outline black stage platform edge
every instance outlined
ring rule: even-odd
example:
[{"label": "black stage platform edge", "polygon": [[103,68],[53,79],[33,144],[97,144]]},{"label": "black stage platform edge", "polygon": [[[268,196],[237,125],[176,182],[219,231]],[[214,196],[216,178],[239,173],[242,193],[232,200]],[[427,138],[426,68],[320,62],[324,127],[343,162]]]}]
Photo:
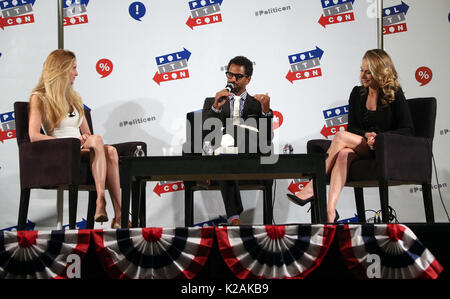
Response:
[{"label": "black stage platform edge", "polygon": [[[443,272],[439,275],[438,280],[446,280],[450,279],[450,223],[437,223],[433,224],[419,223],[402,223],[411,229],[426,248],[434,255],[437,260],[444,268]],[[305,280],[352,280],[356,278],[347,268],[339,248],[337,238],[335,237],[324,259],[320,265],[305,278]],[[219,251],[216,238],[214,240],[209,257],[203,268],[195,278],[194,281],[223,281],[238,280],[225,263]],[[95,251],[95,245],[91,242],[89,249],[82,262],[81,269],[81,279],[107,279],[109,278],[103,269]]]}]

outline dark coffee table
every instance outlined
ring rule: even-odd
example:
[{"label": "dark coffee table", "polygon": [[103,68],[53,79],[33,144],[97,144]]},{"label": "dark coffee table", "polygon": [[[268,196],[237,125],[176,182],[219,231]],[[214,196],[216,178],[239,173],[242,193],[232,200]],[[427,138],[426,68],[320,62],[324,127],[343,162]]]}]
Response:
[{"label": "dark coffee table", "polygon": [[[120,176],[122,192],[122,227],[127,227],[130,204],[130,191],[132,187],[141,186],[144,181],[175,180],[194,181],[207,180],[257,180],[303,178],[313,178],[316,200],[312,202],[312,223],[326,223],[326,183],[325,164],[326,154],[294,154],[273,156],[271,160],[277,162],[270,164],[261,163],[261,156],[253,154],[240,154],[238,155],[204,156],[193,155],[189,156],[161,156],[139,157],[120,157]],[[141,220],[141,226],[145,226],[145,203],[137,202],[142,197],[137,194],[133,194],[132,226],[137,228],[139,215]],[[145,192],[145,188],[133,188],[133,190],[141,190]]]}]

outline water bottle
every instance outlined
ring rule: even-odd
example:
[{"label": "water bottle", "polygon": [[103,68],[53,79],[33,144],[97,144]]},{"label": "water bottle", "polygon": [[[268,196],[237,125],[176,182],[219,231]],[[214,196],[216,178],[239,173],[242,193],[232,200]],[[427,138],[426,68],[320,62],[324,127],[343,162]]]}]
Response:
[{"label": "water bottle", "polygon": [[293,148],[291,144],[286,144],[283,148],[283,154],[292,154],[293,152]]},{"label": "water bottle", "polygon": [[203,150],[203,155],[208,156],[213,155],[213,148],[210,141],[204,141]]},{"label": "water bottle", "polygon": [[137,145],[137,147],[134,153],[134,156],[137,157],[144,157],[145,155],[144,151],[143,150],[141,145]]}]

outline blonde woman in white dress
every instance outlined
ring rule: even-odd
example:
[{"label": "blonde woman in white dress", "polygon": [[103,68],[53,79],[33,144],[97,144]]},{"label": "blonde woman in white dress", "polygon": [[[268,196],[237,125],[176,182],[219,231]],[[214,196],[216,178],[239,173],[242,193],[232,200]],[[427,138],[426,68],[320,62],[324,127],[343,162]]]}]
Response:
[{"label": "blonde woman in white dress", "polygon": [[[78,75],[76,57],[73,52],[65,50],[55,50],[49,54],[44,64],[40,80],[30,96],[29,115],[29,136],[31,142],[50,139],[71,137],[81,139],[81,154],[89,156],[93,176],[97,193],[95,218],[95,222],[108,222],[108,216],[106,211],[105,188],[108,188],[115,214],[111,224],[111,228],[121,228],[121,205],[120,182],[117,151],[114,147],[104,145],[102,137],[98,135],[92,135],[84,115],[84,108],[80,95],[74,91],[73,86],[75,79]],[[46,134],[41,134],[42,127]]]}]

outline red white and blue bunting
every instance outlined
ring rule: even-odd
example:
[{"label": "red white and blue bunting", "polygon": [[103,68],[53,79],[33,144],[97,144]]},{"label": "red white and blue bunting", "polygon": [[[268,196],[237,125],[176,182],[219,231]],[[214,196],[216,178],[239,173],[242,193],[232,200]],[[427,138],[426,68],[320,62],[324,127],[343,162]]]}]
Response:
[{"label": "red white and blue bunting", "polygon": [[326,255],[336,232],[341,253],[349,269],[359,278],[409,279],[414,278],[436,278],[444,269],[428,249],[426,249],[409,228],[398,224],[361,224],[356,225],[307,225],[263,226],[170,228],[143,228],[108,230],[29,231],[10,232],[0,230],[0,278],[80,278],[81,261],[86,254],[92,239],[105,272],[112,278],[129,278],[133,279],[152,278],[160,279],[181,278],[194,278],[203,268],[208,258],[215,238],[224,261],[235,276],[242,279],[267,278],[304,278],[320,265]]},{"label": "red white and blue bunting", "polygon": [[151,279],[194,278],[203,267],[209,255],[213,241],[214,233],[213,227],[200,228],[195,227],[191,228],[151,228],[107,230],[94,230],[93,235],[98,255],[105,270],[111,278]]},{"label": "red white and blue bunting", "polygon": [[319,265],[326,254],[334,236],[335,227],[326,225],[291,225],[287,226],[257,226],[223,227],[215,228],[220,252],[231,271],[240,279],[270,278],[303,278]]},{"label": "red white and blue bunting", "polygon": [[339,226],[337,232],[341,252],[345,259],[348,267],[358,278],[406,279],[421,278],[436,278],[442,272],[443,268],[434,257],[429,250],[425,248],[412,231],[406,226],[398,224],[382,224],[378,225],[368,224],[366,225],[349,225]]},{"label": "red white and blue bunting", "polygon": [[80,271],[81,261],[89,248],[90,230],[69,230],[67,231],[22,231],[16,232],[0,231],[0,278],[19,279],[45,279],[75,277],[76,271]]}]

